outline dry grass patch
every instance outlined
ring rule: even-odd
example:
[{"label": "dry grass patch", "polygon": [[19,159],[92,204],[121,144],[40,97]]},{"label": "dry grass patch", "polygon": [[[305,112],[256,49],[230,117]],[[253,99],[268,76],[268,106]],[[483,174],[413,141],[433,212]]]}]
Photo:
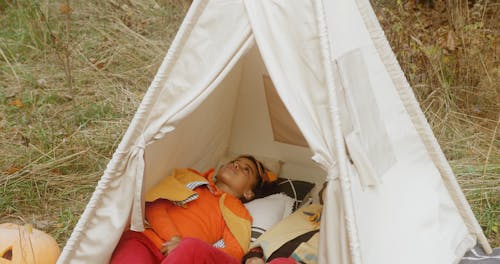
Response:
[{"label": "dry grass patch", "polygon": [[123,134],[167,49],[188,7],[187,3],[179,1],[70,1],[38,1],[24,0],[1,2],[0,7],[0,213],[0,222],[32,222],[36,227],[51,233],[63,245],[83,210],[97,182]]}]

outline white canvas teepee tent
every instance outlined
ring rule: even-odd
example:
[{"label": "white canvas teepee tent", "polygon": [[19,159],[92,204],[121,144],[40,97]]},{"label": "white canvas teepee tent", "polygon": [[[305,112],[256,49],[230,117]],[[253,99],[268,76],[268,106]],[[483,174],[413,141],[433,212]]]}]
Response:
[{"label": "white canvas teepee tent", "polygon": [[317,182],[328,181],[321,231],[319,263],[456,263],[465,252],[479,242],[487,252],[491,250],[432,132],[423,115],[367,0],[195,0],[126,133],[102,177],[89,203],[60,256],[58,263],[106,263],[125,228],[143,230],[143,193],[176,167],[192,167],[202,170],[214,165],[227,153],[250,153],[284,160],[283,175]]}]

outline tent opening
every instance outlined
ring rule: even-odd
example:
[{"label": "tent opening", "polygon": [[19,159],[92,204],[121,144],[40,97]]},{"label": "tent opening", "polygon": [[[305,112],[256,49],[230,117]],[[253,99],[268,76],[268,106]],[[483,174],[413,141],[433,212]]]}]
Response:
[{"label": "tent opening", "polygon": [[307,181],[314,183],[315,187],[312,192],[313,200],[317,202],[317,194],[327,174],[322,170],[311,160],[312,154],[301,132],[284,105],[276,91],[256,45],[254,45],[236,64],[220,83],[199,107],[179,122],[174,130],[166,137],[148,146],[145,152],[145,173],[144,190],[147,191],[175,168],[188,167],[201,171],[215,167],[224,157],[247,153],[268,160],[280,161],[281,165],[279,177]]}]

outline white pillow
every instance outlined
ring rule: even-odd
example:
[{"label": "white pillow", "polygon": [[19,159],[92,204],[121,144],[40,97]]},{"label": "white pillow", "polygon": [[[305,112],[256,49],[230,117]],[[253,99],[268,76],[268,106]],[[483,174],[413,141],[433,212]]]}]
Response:
[{"label": "white pillow", "polygon": [[247,209],[250,213],[253,219],[252,228],[251,241],[253,242],[264,232],[272,227],[280,221],[291,214],[293,210],[294,203],[294,199],[282,193],[278,193],[262,198],[253,200],[253,201],[244,204]]}]

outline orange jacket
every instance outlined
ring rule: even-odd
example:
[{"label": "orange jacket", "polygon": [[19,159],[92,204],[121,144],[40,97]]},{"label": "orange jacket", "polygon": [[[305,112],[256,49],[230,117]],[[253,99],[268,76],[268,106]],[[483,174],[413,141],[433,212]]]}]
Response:
[{"label": "orange jacket", "polygon": [[[146,194],[146,201],[150,201],[146,207],[146,219],[152,227],[143,233],[159,248],[173,236],[198,238],[210,244],[214,244],[222,239],[224,242],[222,248],[219,241],[219,248],[223,251],[239,260],[248,249],[248,245],[250,241],[250,228],[252,219],[249,213],[240,201],[235,197],[218,190],[212,180],[214,173],[213,169],[203,174],[189,169],[176,169],[173,176],[169,176]],[[190,183],[197,182],[203,185],[192,189],[185,187]]]}]

